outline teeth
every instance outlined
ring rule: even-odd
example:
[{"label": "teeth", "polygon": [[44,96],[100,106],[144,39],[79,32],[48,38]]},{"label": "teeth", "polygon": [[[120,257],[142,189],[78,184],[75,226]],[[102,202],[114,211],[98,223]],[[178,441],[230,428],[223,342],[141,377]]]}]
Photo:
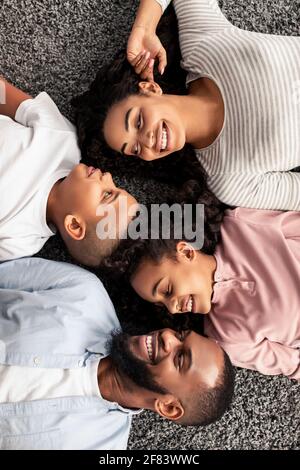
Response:
[{"label": "teeth", "polygon": [[146,344],[148,352],[148,354],[151,362],[153,359],[152,343],[152,339],[151,336],[147,336],[146,340]]},{"label": "teeth", "polygon": [[162,129],[161,147],[161,151],[166,149],[167,147],[167,132],[165,128]]},{"label": "teeth", "polygon": [[192,311],[193,304],[193,300],[191,295],[187,305],[187,311],[190,312]]}]

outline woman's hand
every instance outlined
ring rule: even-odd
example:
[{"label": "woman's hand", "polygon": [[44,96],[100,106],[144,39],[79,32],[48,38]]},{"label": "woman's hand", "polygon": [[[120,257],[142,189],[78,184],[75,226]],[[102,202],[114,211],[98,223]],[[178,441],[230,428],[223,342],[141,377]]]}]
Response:
[{"label": "woman's hand", "polygon": [[151,32],[142,26],[134,26],[129,37],[127,48],[127,58],[129,62],[134,68],[136,73],[141,76],[142,79],[150,80],[154,80],[153,72],[155,61],[158,60],[158,70],[162,75],[167,64],[166,52],[155,32]]}]

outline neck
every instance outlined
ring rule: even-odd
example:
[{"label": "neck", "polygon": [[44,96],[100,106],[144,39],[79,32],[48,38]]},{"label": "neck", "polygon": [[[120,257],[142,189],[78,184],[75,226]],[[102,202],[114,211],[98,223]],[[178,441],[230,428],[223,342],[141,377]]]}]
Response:
[{"label": "neck", "polygon": [[222,98],[214,93],[207,87],[196,85],[198,86],[193,87],[189,95],[179,97],[181,113],[185,122],[186,134],[186,142],[190,144],[195,148],[201,149],[211,145],[220,133],[223,126],[224,118],[224,110]]},{"label": "neck", "polygon": [[217,267],[217,263],[216,259],[214,255],[209,255],[199,251],[199,260],[201,268],[205,267],[205,276],[209,279],[209,283],[211,287],[211,294],[213,291],[213,287],[215,283],[214,280],[215,272]]},{"label": "neck", "polygon": [[150,393],[145,394],[140,388],[136,386],[129,380],[120,375],[113,365],[109,356],[100,361],[98,368],[98,382],[101,395],[106,401],[116,402],[120,405],[127,408],[136,408],[134,409],[144,408],[153,409],[150,403],[151,402]]},{"label": "neck", "polygon": [[60,190],[60,186],[63,180],[61,179],[55,183],[50,192],[47,203],[46,214],[46,219],[48,224],[52,224],[56,226],[57,227],[59,227],[60,223],[59,223],[62,218],[61,213],[62,209],[61,204],[61,199],[59,196]]}]

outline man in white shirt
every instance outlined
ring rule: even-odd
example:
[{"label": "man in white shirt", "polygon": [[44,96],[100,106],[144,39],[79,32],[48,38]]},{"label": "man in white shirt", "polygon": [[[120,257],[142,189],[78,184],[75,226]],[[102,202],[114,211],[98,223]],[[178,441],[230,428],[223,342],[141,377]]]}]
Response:
[{"label": "man in white shirt", "polygon": [[[2,97],[0,101],[0,192],[1,196],[0,217],[0,262],[34,254],[38,252],[49,238],[59,231],[71,255],[82,264],[90,266],[98,266],[104,256],[109,255],[118,242],[119,234],[126,229],[131,216],[135,212],[136,200],[125,191],[115,186],[110,173],[103,173],[99,170],[80,163],[80,151],[77,144],[77,135],[74,127],[60,112],[55,104],[45,92],[41,93],[34,99],[0,78]],[[105,213],[113,209],[117,215],[121,207],[125,207],[126,213],[113,219],[116,237],[100,239],[97,233],[98,223],[105,217]],[[126,206],[121,205],[120,201],[124,201]]]},{"label": "man in white shirt", "polygon": [[[180,333],[170,330],[162,330],[142,336],[128,336],[121,333],[114,333],[120,326],[112,303],[102,284],[96,276],[74,265],[35,258],[25,258],[0,264],[0,449],[107,449],[126,449],[132,415],[139,413],[141,408],[147,408],[183,425],[196,424],[206,424],[219,418],[230,404],[233,390],[233,376],[230,362],[219,346],[213,341],[189,331]],[[106,341],[113,332],[113,338],[110,344]]]}]

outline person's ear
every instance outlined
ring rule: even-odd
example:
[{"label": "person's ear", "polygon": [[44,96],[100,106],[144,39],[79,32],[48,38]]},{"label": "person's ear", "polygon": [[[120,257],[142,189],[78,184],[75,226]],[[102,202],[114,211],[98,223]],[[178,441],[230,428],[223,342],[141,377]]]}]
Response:
[{"label": "person's ear", "polygon": [[77,241],[79,241],[85,238],[86,232],[86,224],[80,217],[72,215],[67,215],[64,220],[64,226],[65,230],[69,236],[73,239]]},{"label": "person's ear", "polygon": [[140,93],[141,93],[148,96],[152,94],[161,96],[163,93],[161,88],[156,82],[152,81],[143,81],[139,83],[139,89]]},{"label": "person's ear", "polygon": [[182,257],[188,261],[192,261],[195,259],[196,255],[196,251],[193,246],[188,243],[184,241],[179,241],[176,247],[177,255],[180,257]]},{"label": "person's ear", "polygon": [[184,414],[184,409],[182,405],[178,399],[173,396],[167,395],[160,398],[156,398],[154,406],[155,410],[160,416],[175,421],[180,419]]}]

